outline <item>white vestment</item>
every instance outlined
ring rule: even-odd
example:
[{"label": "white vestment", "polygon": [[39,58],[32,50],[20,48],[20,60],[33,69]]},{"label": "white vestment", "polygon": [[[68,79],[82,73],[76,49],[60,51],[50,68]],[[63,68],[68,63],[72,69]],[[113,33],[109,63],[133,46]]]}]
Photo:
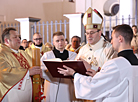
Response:
[{"label": "white vestment", "polygon": [[[19,87],[20,82],[17,83],[8,93],[9,94],[6,94],[2,101],[3,102],[32,102],[32,84],[31,77],[29,75],[29,70],[23,79],[22,85],[20,90],[18,89]],[[22,97],[23,96],[25,97]]]},{"label": "white vestment", "polygon": [[129,101],[129,89],[132,89],[133,84],[132,86],[131,82],[132,84],[132,65],[126,59],[122,57],[118,57],[118,58],[113,59],[106,62],[101,69],[100,72],[96,73],[96,74],[94,77],[86,76],[76,73],[74,77],[75,93],[76,97],[81,99],[96,100],[96,102],[131,102],[133,101]]},{"label": "white vestment", "polygon": [[[46,102],[71,102],[77,100],[75,97],[74,86],[73,81],[72,79],[62,78],[53,78],[49,72],[47,71],[45,72],[43,71],[43,78],[47,80],[45,80],[44,89],[44,94],[46,97]],[[47,69],[44,64],[43,61],[44,60],[48,59],[52,59],[56,57],[55,56],[53,52],[54,51],[50,51],[45,53],[44,54],[41,58],[41,66],[42,70],[46,70],[47,70]],[[71,60],[75,59],[75,58],[77,54],[73,52],[69,51],[68,50],[69,54],[69,59],[73,59]],[[73,53],[73,57],[72,55]]]},{"label": "white vestment", "polygon": [[109,42],[105,41],[103,37],[101,37],[101,39],[94,45],[87,44],[85,45],[80,49],[78,54],[76,58],[77,60],[80,56],[81,57],[87,61],[88,63],[92,65],[92,69],[96,71],[99,69],[97,68],[101,68],[104,63],[110,59],[113,59],[111,58],[116,57],[116,55],[113,50],[112,46]]}]

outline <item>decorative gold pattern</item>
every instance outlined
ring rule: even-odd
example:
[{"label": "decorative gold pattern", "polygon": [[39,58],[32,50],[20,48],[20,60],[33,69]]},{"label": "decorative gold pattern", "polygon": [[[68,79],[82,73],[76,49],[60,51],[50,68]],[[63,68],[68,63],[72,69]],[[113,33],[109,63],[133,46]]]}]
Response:
[{"label": "decorative gold pattern", "polygon": [[98,61],[95,59],[97,58],[92,55],[91,61],[90,64],[95,66],[98,67]]},{"label": "decorative gold pattern", "polygon": [[21,66],[22,67],[26,69],[30,68],[30,65],[29,64],[23,55],[20,53],[20,56],[16,54],[13,52],[11,53],[16,57],[19,62]]}]

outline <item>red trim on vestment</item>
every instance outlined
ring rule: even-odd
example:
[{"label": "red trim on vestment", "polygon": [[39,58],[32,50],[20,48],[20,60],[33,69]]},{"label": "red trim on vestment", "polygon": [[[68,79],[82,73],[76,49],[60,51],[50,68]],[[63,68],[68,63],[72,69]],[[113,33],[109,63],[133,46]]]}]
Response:
[{"label": "red trim on vestment", "polygon": [[42,50],[41,54],[43,55],[44,54]]},{"label": "red trim on vestment", "polygon": [[30,68],[30,66],[28,62],[24,56],[20,53],[20,56],[19,56],[13,52],[12,53],[16,58],[19,62],[21,66],[22,67],[26,69]]},{"label": "red trim on vestment", "polygon": [[[0,101],[1,102],[5,96],[14,86],[18,84],[21,80],[19,80],[16,84],[11,87],[4,95]],[[28,68],[25,74],[22,79],[25,77],[28,71]]]},{"label": "red trim on vestment", "polygon": [[21,89],[24,78],[22,78],[19,83],[18,90],[22,90]]},{"label": "red trim on vestment", "polygon": [[[30,66],[25,57],[20,53],[20,56],[19,56],[13,52],[12,53],[16,58],[19,62],[21,66],[22,67],[28,70],[26,72],[25,74],[21,80],[20,80],[7,91],[4,95],[0,101],[1,102],[7,93],[16,85],[21,81],[23,80],[27,73],[29,68],[30,68]],[[23,61],[22,62],[22,60],[23,60]],[[25,66],[25,64],[26,64],[26,65]],[[19,83],[19,85],[20,85],[20,84]]]}]

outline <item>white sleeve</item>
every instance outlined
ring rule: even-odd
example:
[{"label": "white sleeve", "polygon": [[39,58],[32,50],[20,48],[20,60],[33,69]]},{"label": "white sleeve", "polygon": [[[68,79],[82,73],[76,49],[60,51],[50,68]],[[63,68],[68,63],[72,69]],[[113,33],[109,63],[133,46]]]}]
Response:
[{"label": "white sleeve", "polygon": [[41,62],[42,75],[44,79],[52,83],[58,84],[57,83],[59,82],[59,78],[53,78],[49,71],[47,69],[43,62],[43,61],[47,59],[47,54],[45,52],[43,56],[42,56],[40,60]]},{"label": "white sleeve", "polygon": [[75,94],[77,98],[92,100],[98,99],[103,97],[107,95],[108,93],[107,89],[108,90],[117,85],[118,83],[116,82],[120,82],[120,74],[118,69],[115,63],[112,63],[111,61],[107,61],[109,62],[105,64],[101,70],[101,71],[96,74],[93,78],[89,76],[86,76],[76,73],[74,77]]}]

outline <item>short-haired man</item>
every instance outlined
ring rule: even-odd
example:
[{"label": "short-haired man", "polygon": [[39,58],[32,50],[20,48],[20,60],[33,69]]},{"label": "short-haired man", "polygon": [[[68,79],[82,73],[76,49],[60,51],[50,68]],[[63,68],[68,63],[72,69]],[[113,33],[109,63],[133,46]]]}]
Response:
[{"label": "short-haired man", "polygon": [[20,36],[16,30],[17,29],[11,28],[7,28],[3,31],[2,36],[2,40],[4,44],[1,44],[0,53],[0,102],[32,102],[32,85],[31,76],[36,74],[40,74],[41,72],[41,70],[39,66],[32,66],[32,60],[30,56],[24,51],[20,50],[18,50],[20,46]]},{"label": "short-haired man", "polygon": [[136,25],[134,25],[132,26],[133,34],[133,38],[131,42],[131,46],[133,49],[134,53],[138,54],[138,30]]},{"label": "short-haired man", "polygon": [[[79,48],[80,47],[81,39],[79,36],[74,36],[71,38],[71,44],[68,44],[65,49],[67,49],[69,51],[75,52],[78,53],[80,48]],[[79,48],[79,49],[76,48]],[[77,49],[77,50],[76,49]]]},{"label": "short-haired man", "polygon": [[45,46],[42,42],[42,37],[40,33],[36,32],[35,34],[34,32],[33,39],[34,44],[32,44],[30,48],[29,46],[25,51],[31,56],[32,56],[32,48],[39,48],[40,50],[41,57],[45,52],[52,50],[51,49]]},{"label": "short-haired man", "polygon": [[96,10],[94,10],[91,8],[89,8],[86,12],[83,17],[83,23],[86,31],[85,36],[86,34],[86,38],[88,43],[81,48],[76,59],[79,59],[80,57],[87,61],[92,66],[91,68],[96,71],[100,70],[100,69],[104,63],[110,59],[111,59],[117,55],[115,54],[111,44],[107,41],[106,41],[102,35],[102,31],[101,30],[102,26],[103,18],[100,13]]},{"label": "short-haired man", "polygon": [[19,49],[24,50],[28,47],[28,43],[27,39],[23,39],[21,43],[21,45]]},{"label": "short-haired man", "polygon": [[44,53],[45,54],[41,57],[41,61],[42,65],[41,64],[42,70],[46,70],[44,74],[43,72],[43,78],[46,79],[44,87],[44,93],[46,96],[46,102],[72,102],[74,100],[76,102],[77,102],[76,97],[75,99],[74,87],[72,79],[60,78],[53,78],[43,63],[43,61],[47,59],[60,58],[62,60],[73,59],[71,60],[75,59],[75,58],[77,54],[73,52],[69,51],[68,52],[65,48],[65,37],[63,32],[55,32],[53,35],[53,41],[54,49],[51,51]]},{"label": "short-haired man", "polygon": [[74,70],[66,66],[63,67],[67,69],[57,68],[59,69],[59,73],[66,75],[65,76],[69,75],[73,75],[74,76],[75,94],[77,98],[87,99],[92,100],[96,99],[97,102],[132,102],[128,96],[130,95],[130,89],[133,89],[132,81],[133,79],[132,75],[133,71],[132,69],[132,65],[137,65],[138,67],[138,60],[136,56],[134,54],[132,49],[131,48],[131,41],[133,36],[133,32],[130,26],[125,24],[123,25],[116,26],[112,33],[112,37],[111,44],[113,45],[114,51],[115,49],[118,53],[118,58],[115,58],[106,62],[103,66],[100,71],[95,74],[95,71],[91,69],[92,70],[89,70],[90,66],[90,65],[87,64],[87,70],[92,72],[89,74],[90,72],[87,72],[88,75],[91,75],[89,76],[85,76],[75,72]]}]

